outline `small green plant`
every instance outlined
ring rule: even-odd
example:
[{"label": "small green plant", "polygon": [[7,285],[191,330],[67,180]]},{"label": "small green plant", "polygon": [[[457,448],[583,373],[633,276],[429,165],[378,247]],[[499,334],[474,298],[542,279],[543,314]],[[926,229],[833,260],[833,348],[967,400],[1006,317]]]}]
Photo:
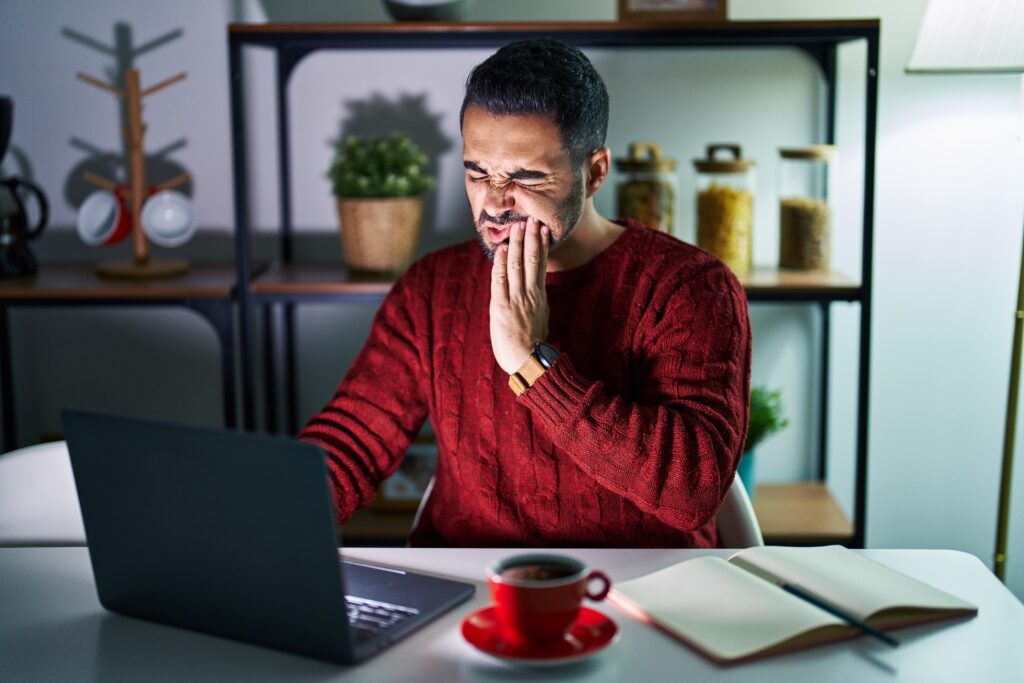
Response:
[{"label": "small green plant", "polygon": [[744,452],[752,451],[762,440],[788,426],[789,420],[782,415],[781,390],[772,391],[764,387],[756,386],[751,388],[750,403],[750,414],[748,432]]},{"label": "small green plant", "polygon": [[420,196],[434,185],[434,178],[426,171],[427,157],[407,136],[398,134],[385,137],[362,138],[355,136],[348,136],[334,143],[335,155],[326,175],[331,182],[334,196],[338,198],[391,198]]}]

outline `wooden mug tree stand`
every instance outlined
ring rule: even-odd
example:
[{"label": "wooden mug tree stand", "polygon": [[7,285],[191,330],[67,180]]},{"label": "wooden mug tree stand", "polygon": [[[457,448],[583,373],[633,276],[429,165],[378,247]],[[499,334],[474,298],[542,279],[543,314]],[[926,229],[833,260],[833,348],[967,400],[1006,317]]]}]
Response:
[{"label": "wooden mug tree stand", "polygon": [[[140,76],[138,69],[128,69],[125,74],[123,90],[79,71],[77,78],[98,88],[112,93],[124,100],[127,114],[127,127],[124,132],[129,148],[129,181],[125,197],[131,212],[134,259],[101,262],[97,267],[98,274],[103,277],[123,279],[151,279],[175,277],[185,274],[188,269],[188,262],[178,259],[150,259],[149,246],[142,224],[141,216],[143,204],[147,196],[146,187],[143,142],[146,126],[142,119],[142,102],[143,98],[186,78],[187,74],[183,72],[143,90],[140,86]],[[115,193],[120,192],[117,183],[87,171],[83,175],[84,179],[94,185]],[[183,173],[155,187],[156,191],[170,189],[188,182],[190,177],[188,173]]]}]

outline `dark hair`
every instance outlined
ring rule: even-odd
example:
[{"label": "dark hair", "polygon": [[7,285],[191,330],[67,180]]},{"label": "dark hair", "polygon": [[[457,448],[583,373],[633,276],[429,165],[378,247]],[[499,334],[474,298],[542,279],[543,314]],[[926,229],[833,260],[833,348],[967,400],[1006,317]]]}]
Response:
[{"label": "dark hair", "polygon": [[474,68],[467,79],[465,96],[460,113],[460,129],[467,106],[476,105],[495,115],[552,115],[561,133],[563,145],[574,167],[581,164],[589,153],[604,146],[608,121],[608,95],[603,81],[589,60],[580,50],[553,39],[544,38],[510,43]]}]

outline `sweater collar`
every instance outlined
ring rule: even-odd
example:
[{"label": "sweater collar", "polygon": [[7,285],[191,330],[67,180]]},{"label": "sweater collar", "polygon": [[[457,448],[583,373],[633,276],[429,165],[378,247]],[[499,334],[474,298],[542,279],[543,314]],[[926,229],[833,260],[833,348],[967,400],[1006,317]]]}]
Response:
[{"label": "sweater collar", "polygon": [[611,244],[589,261],[575,268],[546,274],[545,282],[547,286],[576,284],[582,282],[601,270],[604,265],[617,259],[629,248],[630,243],[638,237],[644,228],[640,223],[628,219],[613,221],[627,229]]}]

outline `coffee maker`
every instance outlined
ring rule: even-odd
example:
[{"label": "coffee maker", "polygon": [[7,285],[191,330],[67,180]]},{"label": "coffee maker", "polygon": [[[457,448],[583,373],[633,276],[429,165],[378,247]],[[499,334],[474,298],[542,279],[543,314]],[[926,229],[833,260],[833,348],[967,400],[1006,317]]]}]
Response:
[{"label": "coffee maker", "polygon": [[[22,178],[0,178],[0,277],[7,278],[27,277],[34,274],[37,269],[37,262],[27,243],[41,234],[48,220],[48,203],[42,190],[35,184]],[[0,95],[0,162],[5,157],[10,137],[13,120],[13,101],[8,97]],[[33,195],[39,207],[39,215],[36,224],[31,226],[22,198]]]}]

